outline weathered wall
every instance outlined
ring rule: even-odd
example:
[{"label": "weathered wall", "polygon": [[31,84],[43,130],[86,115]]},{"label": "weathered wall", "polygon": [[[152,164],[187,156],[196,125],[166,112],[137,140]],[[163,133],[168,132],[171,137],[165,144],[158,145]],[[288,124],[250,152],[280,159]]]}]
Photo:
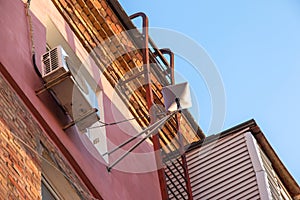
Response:
[{"label": "weathered wall", "polygon": [[41,199],[41,166],[42,156],[40,151],[41,143],[51,155],[53,162],[57,163],[63,174],[67,174],[68,178],[72,181],[72,184],[78,192],[82,193],[82,197],[87,198],[91,198],[86,189],[82,184],[77,177],[75,173],[65,159],[59,152],[57,148],[51,143],[49,139],[42,131],[31,114],[11,87],[4,79],[2,75],[0,74],[0,148],[0,181],[1,185],[0,190],[0,199]]},{"label": "weathered wall", "polygon": [[[19,140],[14,137],[11,133],[16,134],[23,138],[30,147],[36,149],[36,144],[33,139],[35,135],[32,128],[27,126],[25,121],[27,116],[25,112],[20,108],[11,92],[2,78],[0,76],[0,104],[1,108],[0,113],[1,117],[0,122],[0,199],[41,199],[41,192],[40,185],[41,181],[40,164],[39,159],[34,153],[27,151]],[[19,116],[15,117],[17,113]]]},{"label": "weathered wall", "polygon": [[[8,150],[10,145],[14,145],[12,139],[5,140],[5,138],[10,138],[9,133],[13,126],[14,121],[22,121],[26,127],[20,128],[18,135],[23,137],[36,148],[35,140],[36,136],[32,136],[26,131],[29,126],[31,134],[36,133],[47,136],[51,151],[58,152],[60,155],[61,164],[71,171],[67,173],[72,175],[77,180],[82,180],[92,193],[98,193],[105,199],[160,199],[160,194],[157,174],[153,172],[134,173],[116,169],[108,173],[105,164],[94,157],[87,148],[93,148],[92,144],[83,144],[83,136],[78,134],[75,128],[71,128],[66,132],[62,131],[62,126],[67,122],[67,118],[53,100],[46,94],[41,97],[36,97],[35,90],[42,86],[41,81],[35,73],[32,65],[31,56],[31,51],[28,20],[25,10],[25,5],[19,0],[4,1],[0,0],[0,11],[1,15],[0,22],[0,48],[1,52],[0,57],[0,71],[12,87],[16,94],[12,93],[16,98],[18,95],[21,101],[15,105],[24,104],[26,116],[31,116],[31,120],[26,119],[23,122],[14,107],[10,105],[17,102],[13,101],[3,107],[9,110],[5,112],[1,104],[2,116],[1,126],[5,134],[2,139],[7,143],[2,143]],[[45,28],[41,22],[33,16],[34,34],[35,47],[37,56],[37,63],[40,67],[40,55],[45,51],[46,41]],[[127,133],[122,131],[122,127],[112,126],[107,128],[107,134],[114,134],[111,140],[115,143],[120,142],[129,137]],[[25,163],[23,167],[27,169],[24,173],[35,171],[37,179],[33,181],[35,185],[33,194],[38,199],[40,188],[40,179],[39,162],[33,163],[33,168],[29,169]],[[140,163],[137,156],[122,163],[124,168],[128,166],[135,166],[140,167],[147,166],[147,162]],[[26,157],[31,158],[27,150],[23,147],[6,154],[11,160],[20,153],[24,156],[23,161]],[[115,118],[110,107],[107,106],[108,111],[105,115],[106,120],[113,122]],[[9,173],[14,170],[12,167],[8,170],[4,170],[7,174],[1,174],[3,177],[3,185],[11,184],[7,180]],[[145,143],[137,150],[140,152],[149,152],[152,148],[149,144]],[[28,179],[20,179],[20,183],[16,184],[15,188],[17,188],[17,184],[26,185]],[[104,96],[106,106],[111,104],[110,100]],[[75,35],[70,32],[70,28],[62,27],[69,33],[66,35]],[[14,174],[13,178],[9,181],[17,180],[18,174]],[[7,161],[1,161],[1,167],[5,167]],[[154,163],[153,156],[147,161]],[[21,157],[15,162],[23,162]],[[116,106],[112,105],[112,108],[118,110]],[[16,189],[22,193],[23,189]],[[11,192],[3,187],[4,191]],[[122,112],[117,112],[118,114],[122,116]],[[89,191],[84,187],[83,191]],[[45,3],[45,7],[50,3]]]}]

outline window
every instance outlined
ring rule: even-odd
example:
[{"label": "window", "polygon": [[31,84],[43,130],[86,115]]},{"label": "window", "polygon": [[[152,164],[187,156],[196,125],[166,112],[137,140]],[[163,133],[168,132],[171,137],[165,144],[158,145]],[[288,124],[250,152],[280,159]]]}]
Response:
[{"label": "window", "polygon": [[[99,122],[94,123],[91,127],[87,129],[87,135],[90,140],[94,145],[97,150],[101,155],[107,152],[108,148],[107,149],[107,144],[106,129],[104,125],[103,127],[103,124]],[[97,105],[99,108],[103,108],[103,90],[102,92],[101,90],[96,93],[96,99]],[[100,119],[104,121],[104,116],[103,112],[101,112],[99,113]],[[104,156],[103,155],[103,159],[108,163],[109,162],[108,157],[108,155]]]},{"label": "window", "polygon": [[66,178],[65,172],[63,172],[53,159],[46,147],[42,144],[41,143],[42,151],[41,169],[42,175],[41,185],[42,195],[42,200],[81,200],[82,198],[78,195],[79,193],[77,188],[75,188],[71,181]]},{"label": "window", "polygon": [[58,200],[60,199],[54,190],[44,177],[43,175],[42,178],[42,200]]}]

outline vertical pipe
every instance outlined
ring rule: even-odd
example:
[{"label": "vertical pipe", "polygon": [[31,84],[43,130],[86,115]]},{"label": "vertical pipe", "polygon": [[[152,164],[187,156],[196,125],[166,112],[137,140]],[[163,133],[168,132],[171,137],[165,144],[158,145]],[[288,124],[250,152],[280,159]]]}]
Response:
[{"label": "vertical pipe", "polygon": [[[151,108],[153,104],[153,95],[151,85],[151,80],[149,54],[149,50],[148,46],[149,42],[148,25],[148,18],[144,13],[141,12],[134,14],[128,18],[133,19],[137,17],[142,17],[142,24],[143,26],[142,33],[144,41],[144,44],[142,52],[143,52],[143,63],[145,74],[145,82],[147,106],[149,111],[150,117],[150,123],[154,123],[154,117],[152,113],[151,112]],[[157,171],[160,184],[161,194],[161,196],[163,200],[167,200],[168,198],[165,176],[164,172],[164,168],[162,168],[162,159],[160,153],[160,149],[159,138],[158,134],[153,134],[152,138],[154,149],[156,159],[156,163],[158,168]]]},{"label": "vertical pipe", "polygon": [[192,194],[192,192],[190,180],[189,176],[187,163],[185,153],[184,147],[182,133],[181,135],[180,128],[181,112],[177,112],[179,113],[176,113],[176,122],[178,134],[180,146],[180,151],[182,163],[183,168],[184,172],[185,180],[186,184],[186,188],[188,196],[188,200],[192,200],[193,199]]},{"label": "vertical pipe", "polygon": [[174,69],[174,54],[171,50],[167,48],[164,48],[159,50],[162,54],[168,54],[170,57],[170,61],[169,61],[171,72],[171,79],[172,83],[170,84],[175,84],[175,80]]},{"label": "vertical pipe", "polygon": [[143,58],[143,63],[145,75],[145,80],[146,96],[148,109],[150,109],[153,103],[153,96],[151,86],[151,79],[149,57],[149,44],[148,25],[148,18],[144,13],[140,12],[130,16],[130,19],[133,19],[137,17],[142,17],[142,24],[143,28],[142,31],[142,35],[144,40],[144,44],[142,48]]}]

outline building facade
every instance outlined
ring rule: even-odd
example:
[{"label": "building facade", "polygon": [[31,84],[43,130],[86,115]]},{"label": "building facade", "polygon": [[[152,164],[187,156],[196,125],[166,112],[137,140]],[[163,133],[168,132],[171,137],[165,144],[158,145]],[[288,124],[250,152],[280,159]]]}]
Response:
[{"label": "building facade", "polygon": [[[224,197],[223,192],[213,188],[223,184],[209,179],[219,177],[210,174],[204,175],[199,173],[213,161],[195,156],[213,143],[202,143],[207,140],[189,112],[183,110],[180,126],[175,116],[170,117],[153,136],[145,138],[148,132],[135,137],[164,116],[162,88],[175,83],[172,71],[174,70],[172,52],[166,49],[159,49],[148,35],[148,20],[146,14],[140,13],[128,16],[116,0],[42,0],[36,1],[0,0],[0,49],[0,106],[0,146],[0,199],[152,199],[191,199],[214,198],[208,195],[217,195]],[[242,159],[243,155],[238,155],[248,168],[246,181],[252,181],[253,188],[246,188],[262,199],[276,198],[299,199],[299,187],[284,167],[270,146],[256,145],[266,143],[265,138],[259,140],[259,134],[255,134],[247,129],[247,131],[229,134],[222,132],[212,151],[221,158],[226,151],[221,149],[223,144],[234,141],[241,145],[248,156]],[[45,54],[61,47],[67,56],[61,62],[66,64],[65,72],[51,78],[46,75],[48,71]],[[142,32],[138,31],[130,20],[139,17],[142,21]],[[225,161],[216,159],[214,165],[238,162],[229,159]],[[90,113],[83,105],[86,99],[94,110]],[[264,180],[260,186],[260,170],[264,171]],[[186,155],[182,153],[183,147],[191,145]],[[136,148],[130,149],[137,143],[130,138],[142,141]],[[223,169],[226,174],[219,179],[229,177],[230,172]],[[237,179],[241,172],[236,171],[232,175]],[[98,118],[90,124],[92,116]],[[180,128],[182,137],[177,136]],[[69,83],[73,84],[70,88],[66,87]],[[169,63],[164,54],[168,55]],[[59,59],[56,54],[53,59]],[[202,179],[209,180],[203,183]]]},{"label": "building facade", "polygon": [[[150,103],[162,104],[161,88],[165,85],[171,84],[170,68],[159,50],[159,55],[149,52],[150,57],[147,62],[143,60],[143,48],[139,48],[141,35],[132,36],[127,34],[122,34],[127,28],[129,17],[121,16],[116,10],[124,12],[116,1],[26,1],[0,1],[2,14],[0,35],[1,45],[1,140],[2,150],[1,199],[41,199],[48,195],[63,199],[157,199],[166,198],[166,188],[161,186],[164,181],[164,173],[153,149],[158,149],[160,144],[168,143],[176,135],[174,118],[159,131],[160,138],[152,138],[142,143],[128,156],[112,168],[108,169],[134,142],[124,146],[121,151],[104,157],[100,155],[114,148],[141,131],[150,124],[148,107]],[[58,91],[39,76],[44,73],[41,60],[44,53],[61,45],[68,55],[72,66],[76,70],[86,74],[89,87],[96,93],[100,121],[108,126],[99,125],[96,133],[92,127],[83,134],[79,127],[71,118],[72,114],[67,113],[66,105],[61,105],[57,98],[59,92],[66,96],[70,91]],[[146,97],[149,92],[145,83],[145,73],[140,77],[133,77],[131,81],[126,79],[143,70],[143,63],[156,62],[159,58],[168,65],[155,67],[156,76],[151,76],[152,85],[150,102]],[[184,139],[186,144],[205,136],[187,112],[181,125],[187,130]],[[171,149],[165,147],[167,151],[175,150],[178,143],[174,144]],[[126,121],[116,126],[115,121]],[[76,96],[71,104],[76,102]],[[136,33],[140,34],[134,26]]]},{"label": "building facade", "polygon": [[[187,151],[186,155],[193,195],[193,199],[281,199],[288,200],[300,198],[300,193],[299,186],[284,166],[272,148],[254,120],[250,120],[223,132],[206,138],[206,139],[192,144]],[[178,164],[175,160],[167,162],[170,168],[166,170],[171,177],[167,183],[173,191],[174,195],[170,192],[170,199],[181,199],[177,191],[180,184],[184,182],[183,178],[177,179],[171,175],[171,170],[174,171]]]}]

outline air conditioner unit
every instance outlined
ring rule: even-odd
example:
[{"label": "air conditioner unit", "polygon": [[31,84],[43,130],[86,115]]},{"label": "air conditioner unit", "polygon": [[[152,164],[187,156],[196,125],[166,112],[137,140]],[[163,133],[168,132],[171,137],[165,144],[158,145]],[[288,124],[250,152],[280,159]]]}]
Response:
[{"label": "air conditioner unit", "polygon": [[79,130],[83,132],[89,127],[99,120],[96,94],[85,80],[82,76],[77,75],[68,61],[68,56],[61,46],[58,46],[45,53],[42,57],[42,76],[45,83],[46,88],[50,89],[53,91],[52,93],[60,104],[73,120],[72,124],[76,124]]},{"label": "air conditioner unit", "polygon": [[54,48],[42,55],[42,76],[45,81],[48,82],[49,80],[54,78],[69,70],[67,66],[66,59],[68,55],[66,53],[61,46],[58,46]]}]

